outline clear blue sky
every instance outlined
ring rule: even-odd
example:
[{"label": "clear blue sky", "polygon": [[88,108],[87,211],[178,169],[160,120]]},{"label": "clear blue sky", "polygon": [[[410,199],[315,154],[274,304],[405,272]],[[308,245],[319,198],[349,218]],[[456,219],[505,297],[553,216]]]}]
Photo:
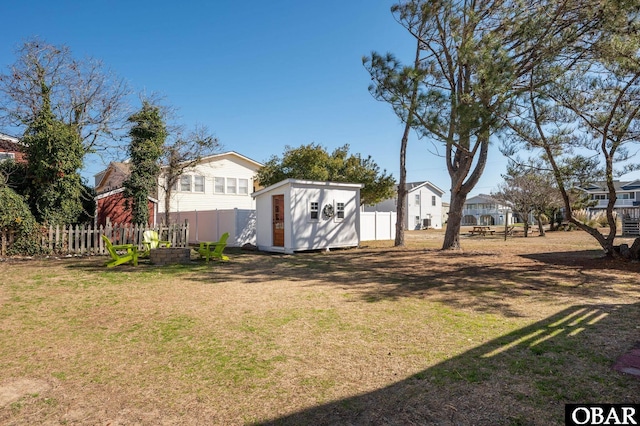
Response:
[{"label": "clear blue sky", "polygon": [[[3,41],[0,45],[0,65],[4,69],[15,61],[15,48],[29,37],[38,36],[50,43],[68,45],[76,57],[92,56],[102,60],[138,92],[159,93],[165,96],[165,103],[176,107],[183,123],[188,126],[205,125],[219,138],[225,150],[232,150],[261,162],[273,155],[281,155],[286,145],[295,146],[316,142],[331,150],[348,142],[352,152],[372,156],[378,165],[399,178],[399,142],[404,128],[388,105],[374,100],[367,89],[371,80],[360,59],[374,50],[382,53],[391,52],[403,60],[411,60],[413,41],[403,28],[395,22],[390,12],[391,0],[336,0],[306,1],[302,0],[242,1],[225,0],[201,1],[83,1],[19,0],[0,3],[0,14],[3,18]],[[444,200],[449,198],[450,182],[444,159],[433,154],[437,147],[412,135],[409,145],[407,167],[409,181],[429,180],[445,191]],[[493,146],[484,176],[471,194],[489,193],[500,181],[507,162]],[[104,167],[103,161],[91,157],[82,173],[93,184],[93,175]]]}]

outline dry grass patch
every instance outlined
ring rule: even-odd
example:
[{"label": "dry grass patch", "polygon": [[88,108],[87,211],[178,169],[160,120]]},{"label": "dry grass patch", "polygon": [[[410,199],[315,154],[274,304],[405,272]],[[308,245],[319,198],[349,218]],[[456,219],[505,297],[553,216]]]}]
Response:
[{"label": "dry grass patch", "polygon": [[258,423],[295,424],[561,424],[564,402],[638,402],[640,380],[611,371],[611,363],[639,339],[638,264],[622,264],[604,260],[588,236],[578,232],[549,234],[547,238],[464,238],[464,253],[440,252],[440,232],[411,232],[408,247],[396,250],[388,242],[369,243],[362,249],[288,256],[233,252],[230,263],[165,267],[125,266],[106,271],[100,258],[0,262],[0,391],[24,379],[48,385],[0,407],[0,424],[245,424]]}]

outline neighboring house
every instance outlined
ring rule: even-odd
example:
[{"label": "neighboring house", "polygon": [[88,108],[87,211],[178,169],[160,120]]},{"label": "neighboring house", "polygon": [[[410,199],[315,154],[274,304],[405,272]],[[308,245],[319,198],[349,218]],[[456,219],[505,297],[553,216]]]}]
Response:
[{"label": "neighboring house", "polygon": [[95,190],[98,195],[106,192],[115,190],[123,187],[123,182],[127,179],[131,172],[131,164],[128,162],[110,162],[106,169],[95,175]]},{"label": "neighboring house", "polygon": [[21,163],[26,163],[26,155],[24,154],[22,149],[23,147],[19,140],[19,139],[6,135],[0,133],[0,161],[11,159]]},{"label": "neighboring house", "polygon": [[[255,175],[262,164],[235,152],[231,151],[205,157],[195,166],[184,172],[178,182],[171,191],[170,208],[170,213],[231,209],[255,209],[255,202],[251,195],[256,189]],[[160,201],[159,213],[164,215],[165,209],[164,201],[165,193],[163,188],[164,178],[161,173],[159,180],[158,197]]]},{"label": "neighboring house", "polygon": [[450,206],[450,203],[444,202],[442,202],[442,220],[443,224],[446,224],[448,222],[448,218]]},{"label": "neighboring house", "polygon": [[489,195],[483,194],[478,195],[467,199],[463,207],[462,220],[462,225],[484,225],[488,226],[495,225],[503,225],[505,220],[505,212],[509,213],[509,222],[514,224],[515,220],[510,208],[501,204]]},{"label": "neighboring house", "polygon": [[[132,220],[131,211],[126,205],[126,200],[123,195],[124,189],[123,187],[99,194],[94,198],[96,202],[96,217],[95,221],[97,226],[105,226],[109,223],[116,224],[131,223]],[[148,225],[155,226],[158,222],[158,200],[149,196],[148,201],[149,214]]]},{"label": "neighboring house", "polygon": [[[131,173],[131,164],[127,162],[111,162],[106,169],[95,175],[95,190],[97,195],[95,196],[96,206],[95,222],[97,226],[106,226],[108,222],[114,224],[131,223],[131,211],[126,205],[126,201],[123,195],[124,190],[123,183]],[[157,225],[158,213],[158,200],[152,196],[148,197],[149,216],[148,223],[152,226]]]},{"label": "neighboring house", "polygon": [[[405,209],[405,229],[412,230],[432,228],[441,229],[443,225],[443,215],[442,196],[445,192],[428,181],[406,183],[407,195]],[[397,196],[396,198],[388,199],[372,206],[364,206],[362,211],[369,212],[393,212],[397,211]]]},{"label": "neighboring house", "polygon": [[292,179],[287,179],[252,194],[256,201],[256,239],[258,249],[271,252],[292,253],[299,251],[351,247],[358,247],[360,240],[360,191],[362,184],[311,181]]},{"label": "neighboring house", "polygon": [[[170,209],[173,221],[178,219],[172,215],[187,212],[198,212],[229,209],[255,209],[255,203],[251,196],[255,186],[254,176],[262,164],[234,152],[228,152],[205,157],[195,166],[184,172],[171,194]],[[112,162],[106,169],[95,175],[95,182],[97,209],[96,216],[98,225],[105,224],[108,217],[111,223],[130,223],[130,217],[125,208],[125,200],[122,195],[124,182],[131,172],[130,162]],[[164,203],[164,192],[162,185],[164,177],[160,174],[158,188],[149,196],[150,214],[150,224],[154,225],[163,220],[165,208]]]},{"label": "neighboring house", "polygon": [[[614,181],[614,185],[616,193],[616,201],[614,206],[614,210],[621,218],[632,217],[636,218],[640,217],[640,179],[633,181]],[[605,211],[609,200],[608,190],[605,182],[597,182],[582,188],[589,196],[589,198],[596,204],[588,209],[590,213],[595,214]]]}]

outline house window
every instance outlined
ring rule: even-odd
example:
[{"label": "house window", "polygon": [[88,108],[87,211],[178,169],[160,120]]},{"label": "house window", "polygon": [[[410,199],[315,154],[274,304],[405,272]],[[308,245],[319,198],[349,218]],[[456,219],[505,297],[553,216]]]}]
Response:
[{"label": "house window", "polygon": [[4,152],[0,152],[0,162],[7,160],[10,160],[15,159],[15,155],[14,153]]},{"label": "house window", "polygon": [[185,192],[190,192],[191,190],[191,175],[182,175],[180,179],[180,191]]},{"label": "house window", "polygon": [[310,205],[310,219],[315,220],[317,220],[319,217],[319,203],[317,202],[311,202]]},{"label": "house window", "polygon": [[214,193],[224,193],[225,185],[225,179],[222,177],[214,177]]},{"label": "house window", "polygon": [[239,180],[238,178],[238,194],[244,195],[248,195],[249,182],[248,179],[244,179],[240,178]]},{"label": "house window", "polygon": [[436,206],[436,196],[432,196],[432,206]]},{"label": "house window", "polygon": [[420,194],[415,194],[415,205],[418,206],[420,205]]},{"label": "house window", "polygon": [[593,196],[592,194],[592,199],[595,200],[604,200],[608,199],[608,196],[605,194],[594,194]]},{"label": "house window", "polygon": [[226,193],[231,194],[236,194],[237,192],[237,179],[235,178],[227,178],[226,181]]},{"label": "house window", "polygon": [[341,202],[337,202],[339,203],[336,203],[336,218],[339,219],[344,219],[345,215],[345,203]]},{"label": "house window", "polygon": [[205,181],[204,176],[196,176],[198,175],[194,176],[194,192],[199,192],[204,193],[205,191]]}]

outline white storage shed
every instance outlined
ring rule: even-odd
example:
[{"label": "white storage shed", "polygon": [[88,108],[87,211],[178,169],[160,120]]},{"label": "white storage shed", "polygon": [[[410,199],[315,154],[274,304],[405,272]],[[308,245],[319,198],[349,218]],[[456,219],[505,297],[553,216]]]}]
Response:
[{"label": "white storage shed", "polygon": [[256,243],[259,250],[292,254],[297,251],[352,247],[358,247],[360,240],[360,190],[363,184],[312,181],[292,179],[287,179],[253,193],[256,203]]}]

